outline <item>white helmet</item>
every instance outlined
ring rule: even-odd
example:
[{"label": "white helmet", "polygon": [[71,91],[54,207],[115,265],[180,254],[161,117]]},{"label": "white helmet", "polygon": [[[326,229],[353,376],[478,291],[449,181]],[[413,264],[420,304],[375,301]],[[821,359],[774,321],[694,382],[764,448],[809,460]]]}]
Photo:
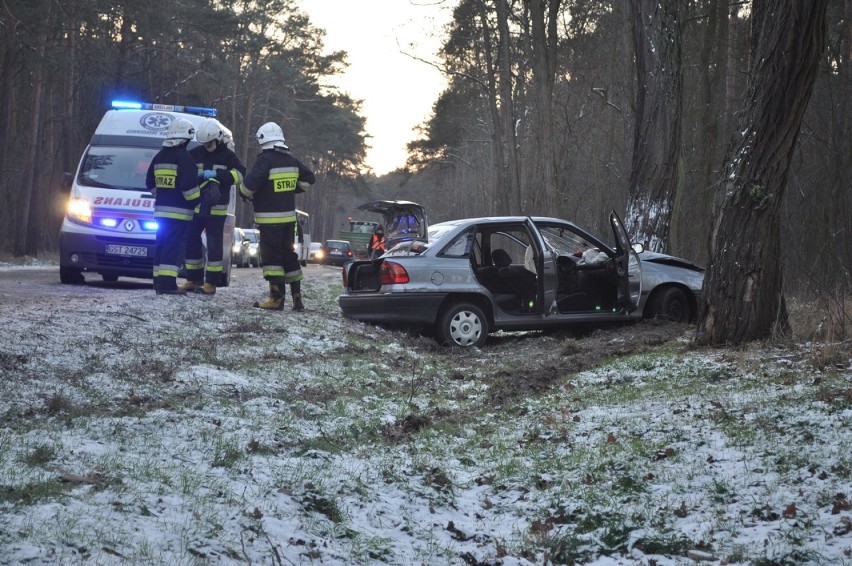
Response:
[{"label": "white helmet", "polygon": [[287,148],[282,129],[275,122],[269,122],[264,124],[257,130],[256,135],[258,142],[263,149],[269,149],[275,147]]},{"label": "white helmet", "polygon": [[225,143],[228,148],[233,151],[235,150],[235,145],[233,139],[233,135],[231,131],[226,127],[222,124],[223,134],[222,142]]},{"label": "white helmet", "polygon": [[224,128],[216,119],[210,118],[206,118],[199,126],[195,135],[196,141],[202,145],[212,141],[222,142],[224,135]]},{"label": "white helmet", "polygon": [[178,118],[171,123],[168,128],[165,141],[163,143],[163,147],[172,147],[180,145],[190,140],[192,140],[195,134],[195,128],[191,122],[184,118]]}]

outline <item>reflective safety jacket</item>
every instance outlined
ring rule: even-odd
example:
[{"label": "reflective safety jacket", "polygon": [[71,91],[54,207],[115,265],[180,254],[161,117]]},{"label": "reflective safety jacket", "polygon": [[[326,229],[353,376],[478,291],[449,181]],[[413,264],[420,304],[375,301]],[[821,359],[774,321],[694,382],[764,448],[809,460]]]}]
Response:
[{"label": "reflective safety jacket", "polygon": [[293,156],[290,151],[282,148],[264,149],[258,156],[252,168],[246,176],[240,189],[242,195],[252,200],[256,224],[284,224],[297,222],[295,194],[304,192],[308,187],[315,183],[315,174]]},{"label": "reflective safety jacket", "polygon": [[386,239],[383,234],[374,233],[372,234],[367,248],[371,251],[378,251],[385,252]]},{"label": "reflective safety jacket", "polygon": [[164,147],[154,156],[147,172],[146,181],[146,187],[155,194],[155,205],[154,216],[190,221],[193,217],[195,204],[200,195],[196,163],[184,145],[173,147]]},{"label": "reflective safety jacket", "polygon": [[219,144],[217,148],[212,152],[207,151],[202,144],[189,151],[195,161],[198,172],[205,170],[213,170],[217,172],[216,179],[219,183],[220,197],[218,204],[213,206],[210,212],[212,216],[226,216],[230,198],[230,190],[232,185],[240,186],[246,173],[246,169],[239,159],[237,155],[224,144]]}]

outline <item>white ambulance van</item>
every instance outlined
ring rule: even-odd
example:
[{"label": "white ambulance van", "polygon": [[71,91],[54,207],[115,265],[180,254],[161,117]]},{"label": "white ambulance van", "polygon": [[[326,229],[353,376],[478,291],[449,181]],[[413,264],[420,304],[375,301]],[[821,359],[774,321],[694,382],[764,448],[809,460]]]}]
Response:
[{"label": "white ambulance van", "polygon": [[[216,109],[114,101],[96,129],[74,175],[66,174],[63,187],[70,192],[66,214],[59,232],[60,279],[63,284],[83,284],[85,272],[100,274],[104,281],[116,281],[119,277],[152,278],[157,223],[154,217],[154,198],[146,187],[146,175],[151,160],[161,148],[170,124],[177,118],[186,118],[197,126],[206,118],[216,116]],[[232,187],[224,234],[223,287],[230,283],[236,187]],[[189,145],[190,149],[198,144],[194,140]]]}]

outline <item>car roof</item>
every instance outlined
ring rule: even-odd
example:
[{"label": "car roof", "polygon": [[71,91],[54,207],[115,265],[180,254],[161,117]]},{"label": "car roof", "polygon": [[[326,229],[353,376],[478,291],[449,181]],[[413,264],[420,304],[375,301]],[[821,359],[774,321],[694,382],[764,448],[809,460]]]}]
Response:
[{"label": "car roof", "polygon": [[518,222],[522,222],[531,217],[535,223],[543,223],[552,222],[574,226],[579,228],[580,227],[570,221],[564,219],[552,217],[530,216],[487,216],[482,217],[465,218],[443,221],[432,225],[459,225],[471,223],[495,223]]}]

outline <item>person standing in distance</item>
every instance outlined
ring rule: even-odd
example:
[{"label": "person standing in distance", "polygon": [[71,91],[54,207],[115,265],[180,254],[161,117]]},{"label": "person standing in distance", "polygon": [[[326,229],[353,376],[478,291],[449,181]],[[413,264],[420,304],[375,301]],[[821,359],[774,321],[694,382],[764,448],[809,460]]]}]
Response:
[{"label": "person standing in distance", "polygon": [[255,221],[260,231],[260,252],[263,275],[269,284],[269,296],[266,300],[255,302],[254,307],[270,310],[282,310],[284,305],[286,285],[290,285],[293,302],[293,310],[300,311],[305,310],[301,293],[302,273],[298,256],[294,248],[297,218],[295,194],[303,192],[316,181],[314,173],[293,156],[286,144],[282,129],[273,121],[262,125],[257,131],[256,136],[262,150],[240,188],[241,194],[252,201]]},{"label": "person standing in distance", "polygon": [[[208,295],[215,294],[217,286],[222,285],[224,228],[230,201],[231,186],[240,186],[246,170],[235,153],[227,147],[225,140],[225,129],[216,119],[208,118],[199,125],[195,137],[200,145],[189,151],[196,163],[202,192],[201,203],[195,209],[195,214],[189,228],[185,261],[187,281],[178,287],[183,290],[199,292]],[[206,230],[207,258],[205,275],[204,249],[202,235]]]},{"label": "person standing in distance", "polygon": [[376,259],[385,253],[386,249],[386,240],[383,228],[381,225],[377,225],[373,233],[370,238],[368,245],[368,259]]},{"label": "person standing in distance", "polygon": [[178,118],[170,124],[162,148],[153,158],[146,175],[146,188],[155,195],[154,216],[158,224],[153,269],[154,289],[157,294],[186,294],[183,290],[177,289],[176,280],[184,255],[187,231],[194,214],[194,208],[201,194],[195,162],[186,146],[196,133],[192,123],[184,118]]}]

